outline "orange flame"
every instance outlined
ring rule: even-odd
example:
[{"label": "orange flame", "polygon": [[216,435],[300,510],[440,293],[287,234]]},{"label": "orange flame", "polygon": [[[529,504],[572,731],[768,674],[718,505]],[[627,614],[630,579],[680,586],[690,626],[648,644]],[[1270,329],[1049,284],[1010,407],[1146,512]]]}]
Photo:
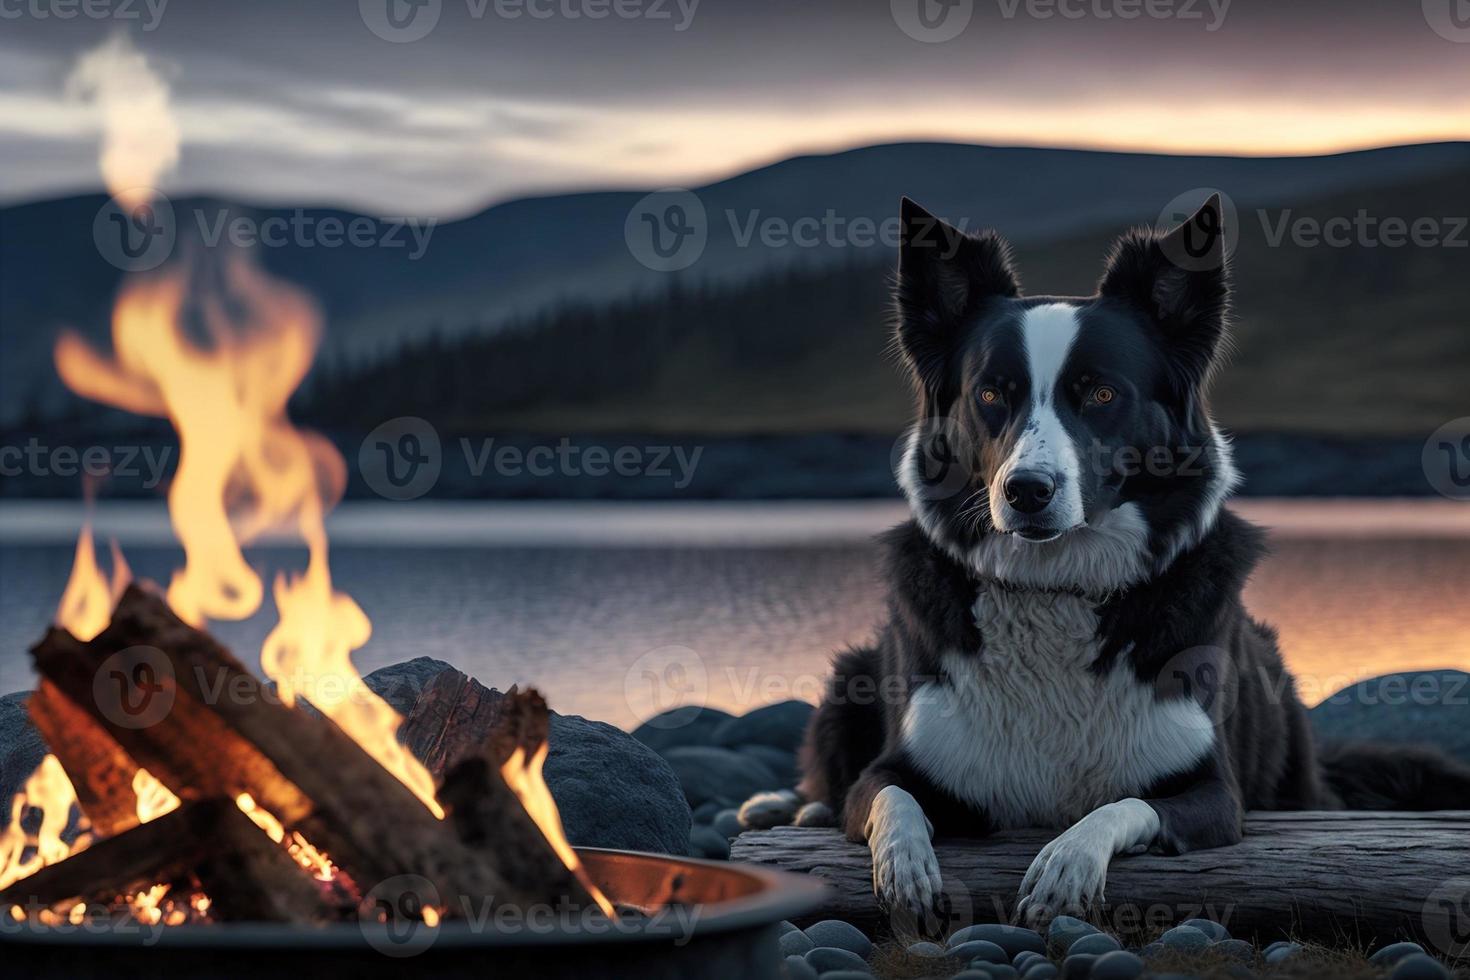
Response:
[{"label": "orange flame", "polygon": [[566,837],[554,799],[544,779],[543,768],[550,746],[543,742],[533,756],[528,759],[523,748],[517,747],[501,768],[501,775],[560,859],[574,874],[606,915],[614,916],[614,908],[608,899],[591,881]]},{"label": "orange flame", "polygon": [[[79,535],[72,570],[55,615],[56,624],[65,629],[79,640],[89,641],[103,631],[109,623],[114,602],[112,591],[97,564],[91,525],[86,521]],[[115,574],[118,565],[114,562]]]},{"label": "orange flame", "polygon": [[[75,790],[58,759],[48,753],[28,779],[23,789],[12,801],[10,823],[0,834],[0,890],[46,866],[62,860],[75,850],[85,848],[85,840],[80,838],[71,846],[60,837],[69,819],[71,807],[76,803]],[[22,828],[22,816],[27,806],[43,810],[41,825],[33,836]]]},{"label": "orange flame", "polygon": [[145,769],[140,768],[135,772],[132,782],[132,788],[136,798],[136,813],[140,823],[146,823],[172,811],[180,805],[179,798],[175,795],[155,777]]},{"label": "orange flame", "polygon": [[263,584],[240,550],[267,530],[292,529],[309,545],[309,564],[303,576],[276,580],[274,592],[281,619],[262,649],[262,665],[289,703],[304,695],[442,818],[429,772],[396,742],[400,716],[366,687],[349,657],[371,634],[370,622],[354,601],[331,587],[324,519],[346,487],[346,463],[323,437],[296,429],[287,418],[287,402],[310,368],[321,334],[320,317],[308,297],[238,258],[224,265],[224,294],[201,297],[196,312],[212,342],[207,348],[193,341],[185,328],[187,277],[183,270],[126,284],[118,300],[112,324],[113,359],[98,354],[74,333],[63,334],[54,352],[58,370],[68,387],[83,396],[134,412],[168,417],[180,440],[179,466],[168,495],[171,521],[185,551],[185,566],[172,578],[166,598],[178,616],[199,627],[209,619],[242,619],[256,612],[263,600]]}]

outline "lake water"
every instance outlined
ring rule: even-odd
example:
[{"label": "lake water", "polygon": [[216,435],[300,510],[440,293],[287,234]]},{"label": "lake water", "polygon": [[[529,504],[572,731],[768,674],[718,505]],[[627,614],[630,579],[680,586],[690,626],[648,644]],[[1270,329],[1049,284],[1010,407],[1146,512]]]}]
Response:
[{"label": "lake water", "polygon": [[[536,683],[557,709],[630,726],[657,709],[695,700],[737,712],[790,696],[814,700],[833,650],[868,638],[883,609],[871,535],[903,517],[901,506],[888,504],[443,504],[351,505],[334,516],[332,564],[337,586],[355,597],[374,622],[374,637],[355,657],[362,671],[420,655],[447,660],[491,686]],[[1470,669],[1470,508],[1446,502],[1250,502],[1238,508],[1273,528],[1273,554],[1249,585],[1248,604],[1256,616],[1276,625],[1305,700],[1314,703],[1355,680],[1392,670],[1447,667]],[[80,505],[4,503],[0,516],[0,693],[33,685],[26,649],[42,632],[66,583]],[[112,505],[99,513],[99,534],[118,537],[137,575],[165,582],[181,559],[161,510],[150,505]],[[269,604],[251,620],[211,627],[252,666],[275,616]],[[302,550],[274,543],[248,552],[265,576],[304,564]]]}]

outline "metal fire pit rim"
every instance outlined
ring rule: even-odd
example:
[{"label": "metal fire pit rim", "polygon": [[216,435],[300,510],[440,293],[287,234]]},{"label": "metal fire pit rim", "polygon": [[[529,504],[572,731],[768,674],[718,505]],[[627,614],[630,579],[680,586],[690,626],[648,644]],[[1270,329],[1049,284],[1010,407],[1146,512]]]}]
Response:
[{"label": "metal fire pit rim", "polygon": [[[691,921],[688,933],[678,937],[666,931],[587,931],[560,929],[543,932],[482,930],[462,921],[449,920],[438,926],[433,946],[446,949],[476,947],[501,948],[596,944],[661,943],[762,927],[808,912],[820,905],[829,887],[818,879],[758,865],[608,848],[576,847],[578,854],[706,869],[713,873],[754,879],[761,887],[750,895],[701,906],[701,913]],[[316,926],[252,923],[190,924],[157,928],[139,924],[130,932],[38,927],[14,928],[12,923],[0,923],[0,949],[9,944],[55,944],[103,947],[206,948],[247,944],[254,948],[331,950],[361,948],[367,941],[361,924],[347,922]]]}]

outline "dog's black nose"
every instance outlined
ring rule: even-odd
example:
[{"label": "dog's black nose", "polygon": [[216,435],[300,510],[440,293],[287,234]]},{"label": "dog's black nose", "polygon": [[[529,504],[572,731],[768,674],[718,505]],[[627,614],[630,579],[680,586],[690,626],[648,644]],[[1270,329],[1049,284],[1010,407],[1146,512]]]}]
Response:
[{"label": "dog's black nose", "polygon": [[1012,508],[1024,514],[1035,514],[1045,509],[1052,499],[1055,491],[1055,483],[1051,477],[1043,473],[1035,471],[1020,471],[1010,475],[1004,483],[1005,498]]}]

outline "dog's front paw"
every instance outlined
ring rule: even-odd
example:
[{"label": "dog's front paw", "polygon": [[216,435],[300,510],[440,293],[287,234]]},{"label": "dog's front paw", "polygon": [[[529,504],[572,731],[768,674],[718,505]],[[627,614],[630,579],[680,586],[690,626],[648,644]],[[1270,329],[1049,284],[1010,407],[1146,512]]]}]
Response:
[{"label": "dog's front paw", "polygon": [[1111,852],[1085,833],[1074,835],[1070,830],[1045,846],[1031,864],[1020,887],[1015,915],[1015,920],[1032,928],[1042,928],[1060,914],[1085,916],[1092,907],[1102,902]]},{"label": "dog's front paw", "polygon": [[891,915],[901,918],[921,931],[930,931],[937,926],[942,884],[937,858],[930,842],[931,828],[921,809],[911,795],[896,787],[887,787],[875,797],[870,811],[867,829],[872,862],[874,892],[881,906]]}]

